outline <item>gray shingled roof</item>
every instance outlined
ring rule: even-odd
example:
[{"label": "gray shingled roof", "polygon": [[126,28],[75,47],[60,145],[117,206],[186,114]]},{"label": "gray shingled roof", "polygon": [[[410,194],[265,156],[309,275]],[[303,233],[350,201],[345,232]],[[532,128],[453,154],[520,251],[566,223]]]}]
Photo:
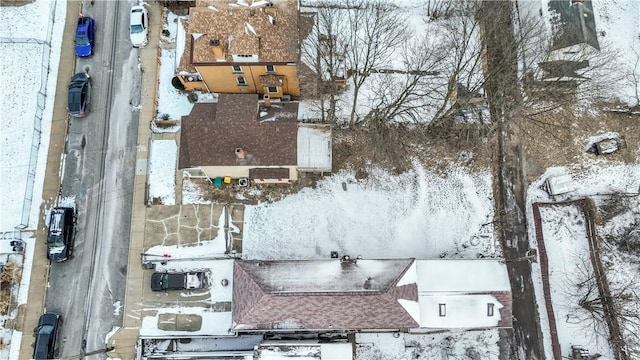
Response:
[{"label": "gray shingled roof", "polygon": [[403,329],[419,327],[417,323],[398,301],[398,299],[417,301],[417,287],[415,283],[397,286],[398,282],[413,263],[413,259],[361,260],[351,263],[344,263],[337,259],[302,261],[237,261],[234,265],[233,312],[234,329],[239,331],[277,329]]},{"label": "gray shingled roof", "polygon": [[551,50],[556,50],[571,46],[582,44],[588,44],[600,51],[599,43],[597,36],[596,25],[591,1],[587,0],[582,3],[578,3],[572,4],[572,1],[562,0],[551,0],[548,4],[549,9],[561,15],[554,31],[553,42]]}]

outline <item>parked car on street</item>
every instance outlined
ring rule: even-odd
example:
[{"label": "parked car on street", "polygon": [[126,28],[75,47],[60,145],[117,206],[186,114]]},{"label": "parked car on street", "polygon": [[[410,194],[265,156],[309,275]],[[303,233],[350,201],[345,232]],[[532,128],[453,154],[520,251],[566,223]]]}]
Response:
[{"label": "parked car on street", "polygon": [[140,5],[136,5],[131,8],[130,19],[130,39],[133,47],[142,47],[146,46],[148,42],[149,34],[148,13],[145,7]]},{"label": "parked car on street", "polygon": [[82,57],[88,57],[92,56],[94,52],[95,28],[95,22],[93,18],[80,14],[77,23],[75,39],[75,51],[77,56]]},{"label": "parked car on street", "polygon": [[179,290],[187,290],[204,288],[206,285],[204,272],[171,273],[155,272],[157,273],[152,274],[151,281],[151,289],[154,291]]},{"label": "parked car on street", "polygon": [[75,74],[72,78],[68,86],[68,112],[70,116],[79,117],[83,117],[89,112],[90,104],[91,78],[87,72]]},{"label": "parked car on street", "polygon": [[73,208],[65,207],[57,207],[51,210],[48,233],[47,236],[47,258],[55,262],[61,262],[69,259],[72,255],[74,243],[75,225],[75,217]]},{"label": "parked car on street", "polygon": [[39,360],[40,359],[52,359],[56,358],[56,353],[55,355],[58,330],[61,322],[61,316],[53,313],[45,313],[40,318],[37,327],[34,332],[35,340],[34,346],[33,359]]}]

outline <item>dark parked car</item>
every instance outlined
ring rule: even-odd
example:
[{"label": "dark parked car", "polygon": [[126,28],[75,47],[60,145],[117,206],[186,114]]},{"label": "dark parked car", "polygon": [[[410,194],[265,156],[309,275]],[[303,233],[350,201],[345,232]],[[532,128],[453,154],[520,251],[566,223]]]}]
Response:
[{"label": "dark parked car", "polygon": [[74,243],[74,232],[75,222],[74,209],[66,207],[57,207],[51,210],[48,234],[47,237],[47,256],[51,261],[60,262],[67,260],[72,255]]},{"label": "dark parked car", "polygon": [[77,56],[82,57],[87,57],[92,56],[94,52],[95,26],[95,22],[93,18],[80,14],[77,23],[75,39],[75,51]]},{"label": "dark parked car", "polygon": [[204,272],[172,273],[163,273],[157,272],[151,275],[151,287],[152,291],[179,290],[188,289],[186,290],[203,288],[206,286]]},{"label": "dark parked car", "polygon": [[90,104],[91,79],[88,73],[84,72],[73,75],[68,88],[68,114],[75,117],[83,117],[89,112]]},{"label": "dark parked car", "polygon": [[35,340],[33,356],[34,359],[52,359],[56,358],[55,352],[57,337],[59,326],[62,320],[60,315],[52,313],[45,313],[39,318],[38,326],[35,330]]}]

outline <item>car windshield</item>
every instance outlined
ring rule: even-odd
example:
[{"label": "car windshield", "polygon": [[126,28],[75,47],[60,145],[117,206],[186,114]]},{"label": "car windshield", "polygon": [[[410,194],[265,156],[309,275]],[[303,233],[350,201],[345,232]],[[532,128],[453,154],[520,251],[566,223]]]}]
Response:
[{"label": "car windshield", "polygon": [[83,33],[79,33],[76,38],[76,44],[79,45],[88,45],[89,43],[89,38],[87,37],[85,32],[81,32]]},{"label": "car windshield", "polygon": [[38,330],[38,334],[40,335],[47,334],[51,334],[53,330],[53,325],[42,325]]},{"label": "car windshield", "polygon": [[136,25],[131,25],[131,33],[139,33],[143,32],[143,28],[142,25],[138,24]]}]

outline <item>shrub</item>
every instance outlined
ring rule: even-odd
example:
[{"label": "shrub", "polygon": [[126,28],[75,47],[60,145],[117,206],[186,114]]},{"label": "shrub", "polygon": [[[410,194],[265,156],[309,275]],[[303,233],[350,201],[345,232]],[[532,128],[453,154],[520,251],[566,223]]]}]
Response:
[{"label": "shrub", "polygon": [[172,84],[174,87],[175,88],[181,91],[184,91],[185,89],[185,87],[184,86],[180,80],[177,76],[174,76],[172,79]]}]

